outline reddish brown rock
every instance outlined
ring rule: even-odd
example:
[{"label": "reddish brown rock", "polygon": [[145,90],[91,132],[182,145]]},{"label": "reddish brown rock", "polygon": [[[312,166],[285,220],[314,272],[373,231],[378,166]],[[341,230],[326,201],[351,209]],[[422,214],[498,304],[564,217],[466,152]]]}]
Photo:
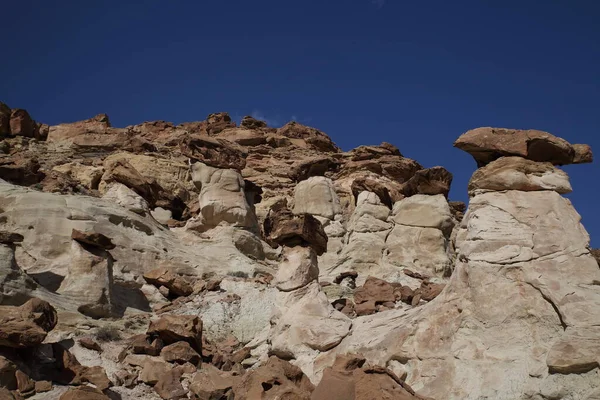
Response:
[{"label": "reddish brown rock", "polygon": [[84,244],[96,247],[107,250],[111,250],[117,247],[113,244],[111,239],[100,233],[92,232],[83,232],[73,228],[71,236],[72,239]]},{"label": "reddish brown rock", "polygon": [[316,176],[325,176],[326,173],[336,171],[340,163],[331,157],[323,156],[318,157],[314,157],[307,160],[302,160],[293,166],[290,174],[289,175],[293,180],[297,182],[308,179],[309,177]]},{"label": "reddish brown rock", "polygon": [[188,362],[194,365],[199,365],[201,358],[200,354],[195,350],[191,347],[189,343],[182,341],[164,347],[161,351],[160,354],[163,359],[168,362],[176,363],[180,364],[184,364]]},{"label": "reddish brown rock", "polygon": [[301,139],[311,148],[324,152],[332,152],[336,153],[341,151],[326,134],[318,130],[298,123],[293,120],[277,130],[277,135],[286,137],[292,139]]},{"label": "reddish brown rock", "polygon": [[153,386],[164,376],[170,371],[174,368],[173,366],[162,359],[158,358],[154,358],[148,357],[142,363],[141,367],[142,367],[141,371],[139,375],[139,380],[149,385]]},{"label": "reddish brown rock", "polygon": [[582,144],[575,147],[565,140],[543,131],[533,130],[522,130],[484,127],[471,130],[462,135],[455,141],[454,146],[471,154],[477,163],[479,168],[503,156],[517,156],[540,162],[549,162],[555,165],[563,165],[577,163],[589,163],[593,160],[591,149]]},{"label": "reddish brown rock", "polygon": [[53,381],[63,384],[82,385],[89,383],[93,384],[99,391],[104,391],[113,385],[108,378],[103,368],[99,366],[89,367],[81,365],[74,355],[57,342],[52,345],[52,351],[54,362],[43,366],[43,376],[46,376]]},{"label": "reddish brown rock", "polygon": [[442,194],[446,197],[448,196],[453,178],[453,175],[443,167],[438,166],[417,171],[415,173],[403,186],[402,193],[407,197],[417,194],[434,195]]},{"label": "reddish brown rock", "polygon": [[439,284],[427,282],[422,282],[421,286],[418,290],[422,300],[428,301],[432,300],[440,294],[446,285],[444,284]]},{"label": "reddish brown rock", "polygon": [[102,352],[102,348],[101,347],[97,342],[92,339],[88,337],[85,337],[80,339],[79,338],[78,342],[81,346],[87,349],[96,351],[100,353]]},{"label": "reddish brown rock", "polygon": [[391,371],[379,367],[373,368],[365,364],[364,358],[349,355],[347,356],[338,356],[333,366],[325,370],[321,381],[312,394],[311,400],[366,400],[383,399],[406,400],[418,400],[422,398],[415,395],[414,391],[407,385],[399,380]]},{"label": "reddish brown rock", "polygon": [[1,102],[0,103],[0,136],[6,136],[10,135],[10,125],[11,109],[5,104]]},{"label": "reddish brown rock", "polygon": [[35,383],[28,375],[18,369],[15,374],[17,382],[17,391],[22,395],[26,397],[30,396],[35,394]]},{"label": "reddish brown rock", "polygon": [[377,195],[382,203],[391,209],[393,206],[394,202],[400,200],[398,194],[391,195],[388,187],[381,182],[376,180],[363,177],[359,177],[353,181],[351,188],[354,199],[356,204],[358,197],[361,192],[366,191],[374,193]]},{"label": "reddish brown rock", "polygon": [[162,399],[167,400],[188,399],[187,395],[188,391],[184,389],[180,381],[181,381],[182,371],[177,368],[175,368],[162,375],[154,386],[155,391]]},{"label": "reddish brown rock", "polygon": [[358,312],[358,305],[370,301],[378,304],[386,302],[395,302],[394,288],[391,284],[383,280],[369,276],[362,287],[357,288],[354,294],[354,300],[357,305],[357,314]]},{"label": "reddish brown rock", "polygon": [[411,304],[415,293],[413,289],[412,289],[408,286],[401,285],[397,285],[394,289],[394,293],[397,301],[398,300],[399,300],[407,304]]},{"label": "reddish brown rock", "polygon": [[198,400],[202,400],[227,399],[232,398],[232,389],[238,382],[241,378],[229,372],[222,371],[215,367],[209,364],[205,364],[195,375],[190,385],[190,391],[195,395]]},{"label": "reddish brown rock", "polygon": [[171,294],[178,296],[187,296],[193,293],[193,286],[183,277],[167,267],[159,267],[161,268],[154,269],[144,274],[144,279],[149,283],[158,287],[163,286],[167,288]]},{"label": "reddish brown rock", "polygon": [[572,144],[575,153],[573,161],[574,164],[589,163],[593,162],[593,155],[592,150],[590,146],[586,144]]},{"label": "reddish brown rock", "polygon": [[131,340],[130,349],[133,354],[145,354],[153,356],[158,356],[160,352],[163,347],[163,341],[158,337],[154,338],[148,335],[136,335],[129,340]]},{"label": "reddish brown rock", "polygon": [[81,153],[104,153],[116,150],[121,148],[125,148],[131,138],[126,131],[118,129],[112,129],[105,133],[86,133],[75,137],[71,139],[71,148],[75,151]]},{"label": "reddish brown rock", "polygon": [[399,183],[403,183],[410,179],[415,173],[423,168],[419,163],[411,159],[402,156],[399,150],[394,146],[387,143],[383,143],[379,146],[360,146],[344,154],[346,161],[338,174],[339,177],[347,176],[358,171],[369,171],[386,177]]},{"label": "reddish brown rock", "polygon": [[318,255],[322,255],[327,249],[327,243],[328,239],[321,224],[316,218],[309,214],[294,215],[286,208],[282,208],[278,210],[271,210],[264,223],[264,234],[268,239],[277,244],[292,247],[296,245],[309,245],[315,250]]},{"label": "reddish brown rock", "polygon": [[265,364],[254,370],[252,370],[245,374],[239,382],[234,386],[233,390],[236,400],[273,399],[282,399],[309,400],[314,387],[309,380],[298,367],[276,357],[272,356]]},{"label": "reddish brown rock", "polygon": [[222,131],[227,128],[232,128],[236,126],[227,112],[220,112],[216,113],[209,114],[206,120],[206,130],[208,135],[217,135]]},{"label": "reddish brown rock", "polygon": [[16,136],[23,136],[32,138],[37,135],[37,124],[33,120],[27,111],[23,109],[14,109],[11,111],[10,122],[10,131],[11,135]]},{"label": "reddish brown rock", "polygon": [[82,386],[75,388],[71,388],[60,397],[59,400],[110,400],[110,398],[102,393],[100,390],[93,388],[89,386]]},{"label": "reddish brown rock", "polygon": [[186,341],[200,354],[202,350],[202,322],[197,316],[189,315],[178,315],[164,314],[159,319],[151,321],[147,333],[150,335],[156,335],[162,339],[165,344],[171,344],[180,341]]},{"label": "reddish brown rock", "polygon": [[355,312],[357,316],[362,316],[369,315],[373,314],[377,312],[376,302],[373,300],[368,300],[361,303],[356,303],[354,307]]},{"label": "reddish brown rock", "polygon": [[40,183],[44,192],[66,194],[76,194],[89,195],[93,193],[86,188],[77,181],[66,174],[56,171],[48,171],[44,173],[44,177]]},{"label": "reddish brown rock", "polygon": [[36,346],[42,342],[46,337],[47,333],[53,329],[57,322],[57,312],[48,302],[34,298],[19,307],[9,306],[0,306],[0,346],[4,346],[16,348],[24,348]]},{"label": "reddish brown rock", "polygon": [[41,381],[36,381],[35,384],[35,392],[38,393],[42,393],[51,391],[53,386],[52,387],[52,382],[45,380]]},{"label": "reddish brown rock", "polygon": [[245,167],[246,161],[246,154],[232,143],[226,140],[196,135],[184,138],[180,145],[180,149],[181,153],[193,160],[198,161],[215,168],[235,169],[240,171]]},{"label": "reddish brown rock", "polygon": [[41,181],[44,176],[40,171],[40,164],[36,158],[26,157],[19,154],[13,154],[13,155],[0,158],[0,178],[14,184],[28,186],[33,185]]},{"label": "reddish brown rock", "polygon": [[254,129],[265,128],[267,127],[267,122],[256,119],[251,116],[244,116],[241,121],[240,126],[250,129]]},{"label": "reddish brown rock", "polygon": [[17,368],[15,364],[10,360],[0,355],[0,388],[5,388],[9,390],[17,390],[17,380],[16,376]]},{"label": "reddish brown rock", "polygon": [[94,117],[86,120],[70,123],[66,123],[50,127],[47,141],[62,141],[70,139],[80,135],[89,134],[104,134],[108,132],[111,126],[108,116],[105,114],[99,114]]}]

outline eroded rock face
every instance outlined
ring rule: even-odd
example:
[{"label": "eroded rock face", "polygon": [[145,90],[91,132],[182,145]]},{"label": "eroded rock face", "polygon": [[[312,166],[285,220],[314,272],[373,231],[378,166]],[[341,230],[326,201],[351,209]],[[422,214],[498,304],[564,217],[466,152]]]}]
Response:
[{"label": "eroded rock face", "polygon": [[[482,167],[470,180],[470,206],[447,199],[453,175],[442,167],[425,168],[389,143],[342,152],[323,132],[293,122],[277,130],[254,118],[245,118],[238,128],[226,113],[210,114],[206,120],[176,125],[160,120],[123,128],[112,128],[106,115],[50,128],[0,104],[0,285],[1,315],[18,315],[25,336],[7,335],[28,345],[17,350],[1,349],[0,380],[18,390],[5,396],[29,395],[46,389],[48,398],[77,395],[137,399],[293,397],[344,399],[398,398],[471,399],[592,399],[598,396],[598,286],[600,269],[587,248],[588,238],[569,202],[559,195],[570,190],[567,176],[553,165],[592,161],[590,146],[571,144],[540,131],[477,130],[462,137],[456,145],[472,153]],[[48,302],[56,311],[55,318],[15,312],[32,297]],[[38,323],[59,318],[49,333]],[[98,393],[66,387],[91,384]]]},{"label": "eroded rock face", "polygon": [[[520,398],[528,394],[547,393],[550,387],[563,389],[582,397],[593,389],[597,375],[593,370],[593,362],[585,354],[595,351],[588,347],[596,333],[592,328],[598,318],[599,293],[588,283],[598,278],[600,271],[586,247],[589,239],[569,201],[553,191],[530,192],[509,191],[484,193],[471,199],[470,207],[458,233],[456,266],[448,287],[428,305],[408,311],[390,311],[376,314],[360,321],[355,320],[353,331],[334,351],[342,354],[347,351],[358,352],[374,363],[383,365],[396,358],[409,368],[407,381],[417,393],[435,398],[470,399],[501,395],[505,398]],[[565,371],[580,371],[582,376],[564,375]],[[582,332],[579,337],[570,332]]]},{"label": "eroded rock face", "polygon": [[293,210],[294,214],[303,214],[307,213],[316,216],[320,216],[332,220],[336,215],[341,213],[341,209],[339,199],[336,193],[331,180],[324,177],[312,177],[297,184],[295,188],[294,201],[294,206]]},{"label": "eroded rock face", "polygon": [[472,195],[476,191],[491,191],[514,190],[526,191],[553,190],[561,194],[571,193],[572,189],[567,174],[563,171],[555,167],[550,163],[542,163],[529,160],[519,157],[502,157],[477,170],[473,175],[469,183],[468,190]]},{"label": "eroded rock face", "polygon": [[192,180],[200,191],[199,200],[200,213],[198,219],[194,224],[194,229],[209,229],[224,223],[243,228],[257,229],[257,221],[251,206],[248,202],[244,190],[245,184],[240,174],[232,169],[218,169],[198,162],[192,166]]},{"label": "eroded rock face", "polygon": [[543,131],[533,130],[522,130],[499,128],[490,128],[486,127],[474,129],[465,133],[455,141],[454,146],[471,154],[479,167],[483,166],[503,156],[517,156],[538,162],[549,162],[555,165],[562,165],[578,163],[588,163],[593,161],[591,149],[585,145],[572,145],[565,140]]}]

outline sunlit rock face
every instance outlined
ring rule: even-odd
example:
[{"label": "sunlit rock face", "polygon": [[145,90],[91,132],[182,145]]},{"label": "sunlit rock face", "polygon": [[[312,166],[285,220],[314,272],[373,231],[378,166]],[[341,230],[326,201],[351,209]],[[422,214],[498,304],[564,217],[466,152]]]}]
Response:
[{"label": "sunlit rock face", "polygon": [[454,144],[472,155],[479,166],[468,183],[469,206],[447,199],[453,175],[441,166],[425,168],[389,143],[362,146],[344,153],[324,132],[293,122],[278,129],[247,116],[238,127],[225,112],[211,114],[204,120],[179,125],[158,120],[124,128],[112,127],[106,115],[50,127],[36,122],[26,111],[0,104],[0,304],[1,309],[0,342],[28,352],[0,351],[0,397],[139,399],[206,398],[270,398],[291,395],[304,399],[388,398],[417,399],[591,400],[600,398],[600,268],[589,248],[589,237],[570,201],[561,196],[573,190],[561,165],[592,162],[592,150],[541,131],[480,128],[465,133]]}]

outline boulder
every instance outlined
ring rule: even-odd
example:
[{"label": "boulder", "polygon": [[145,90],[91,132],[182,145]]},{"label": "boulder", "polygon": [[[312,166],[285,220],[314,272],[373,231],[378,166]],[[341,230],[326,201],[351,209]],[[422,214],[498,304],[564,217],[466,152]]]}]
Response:
[{"label": "boulder", "polygon": [[263,399],[267,400],[286,399],[309,400],[314,387],[300,368],[276,357],[270,357],[265,364],[245,374],[232,389],[236,400],[244,400]]},{"label": "boulder", "polygon": [[34,298],[19,307],[11,306],[0,306],[0,346],[16,348],[24,348],[33,347],[43,342],[47,335],[57,324],[57,312],[48,302]]},{"label": "boulder", "polygon": [[72,242],[71,251],[71,258],[66,275],[56,292],[69,297],[73,303],[77,305],[77,310],[83,314],[93,318],[101,318],[111,316],[114,310],[113,288],[113,268],[114,260],[111,254],[102,247],[114,247],[111,241],[103,235],[94,233],[90,234],[73,230],[72,238],[74,234],[77,239]]},{"label": "boulder", "polygon": [[338,356],[333,366],[325,370],[322,379],[313,392],[311,400],[359,400],[382,399],[407,400],[419,400],[423,397],[416,396],[414,391],[397,377],[390,370],[379,367],[370,367],[365,364],[365,358],[348,355],[346,356]]},{"label": "boulder", "polygon": [[582,144],[575,147],[565,140],[543,131],[535,130],[524,130],[484,127],[471,130],[465,133],[455,141],[454,146],[471,154],[477,163],[477,167],[481,167],[503,156],[516,156],[539,162],[547,162],[557,165],[592,162],[593,157],[590,148]]},{"label": "boulder", "polygon": [[148,214],[150,207],[147,201],[141,196],[133,190],[121,183],[117,182],[112,182],[103,186],[103,193],[102,198],[112,202],[128,210],[137,214],[144,215]]},{"label": "boulder", "polygon": [[568,175],[563,171],[555,167],[550,162],[538,162],[519,157],[502,157],[475,171],[469,182],[468,189],[470,194],[473,195],[475,191],[491,191],[514,190],[526,191],[549,190],[553,190],[562,194],[570,193],[572,191]]},{"label": "boulder", "polygon": [[443,195],[437,195],[433,196],[425,195],[416,195],[402,200],[395,204],[392,213],[392,217],[395,223],[407,226],[438,229],[448,235],[454,226],[454,224],[448,203]]},{"label": "boulder", "polygon": [[209,400],[227,398],[231,392],[234,385],[236,385],[241,378],[229,372],[222,371],[210,364],[203,364],[201,369],[195,374],[190,385],[190,391],[193,392],[198,400]]},{"label": "boulder", "polygon": [[373,277],[368,277],[363,286],[357,288],[354,294],[354,300],[357,305],[365,302],[372,301],[376,304],[395,301],[394,288],[391,284],[383,280]]},{"label": "boulder", "polygon": [[227,112],[210,113],[206,120],[206,133],[209,135],[217,135],[222,131],[227,128],[232,128],[236,126]]},{"label": "boulder", "polygon": [[154,386],[160,379],[171,371],[174,367],[170,364],[160,358],[146,358],[141,365],[142,369],[139,376],[139,380],[149,385]]},{"label": "boulder", "polygon": [[5,388],[9,390],[17,390],[17,382],[16,373],[18,370],[16,365],[10,360],[0,355],[0,388]]},{"label": "boulder", "polygon": [[267,127],[267,123],[265,121],[259,120],[251,116],[244,116],[240,122],[240,126],[250,129],[266,128]]},{"label": "boulder", "polygon": [[332,220],[336,215],[341,213],[340,201],[335,191],[333,183],[331,179],[320,176],[313,176],[297,184],[294,190],[294,201],[293,214],[310,214],[314,216],[320,216]]},{"label": "boulder", "polygon": [[33,380],[26,374],[20,370],[16,370],[15,376],[17,381],[17,389],[18,393],[26,397],[32,396],[35,392],[35,381]]},{"label": "boulder", "polygon": [[32,119],[27,111],[23,109],[14,109],[11,111],[10,122],[10,131],[11,135],[16,136],[23,136],[32,138],[36,136],[38,127],[36,123]]},{"label": "boulder", "polygon": [[217,226],[222,223],[248,229],[257,229],[257,220],[251,205],[248,201],[244,190],[245,184],[240,174],[235,169],[218,169],[196,161],[192,166],[192,180],[200,192],[199,199],[200,213],[196,224],[206,230]]},{"label": "boulder", "polygon": [[201,361],[201,357],[187,342],[181,341],[164,347],[161,351],[160,355],[165,361],[173,363],[183,364],[188,362],[194,365],[198,365]]},{"label": "boulder", "polygon": [[106,250],[113,250],[116,246],[112,242],[110,238],[100,233],[94,232],[83,232],[76,229],[72,229],[71,238],[76,241],[83,244]]},{"label": "boulder", "polygon": [[296,245],[308,244],[316,251],[317,255],[323,254],[327,249],[327,236],[324,231],[322,225],[316,218],[309,214],[294,215],[284,208],[277,210],[271,210],[264,222],[264,233],[267,239],[277,244],[292,247]]},{"label": "boulder", "polygon": [[164,267],[160,267],[147,272],[144,274],[144,278],[147,282],[156,286],[157,287],[163,286],[169,289],[169,292],[177,296],[187,296],[193,293],[193,287],[184,277],[176,273],[172,268]]},{"label": "boulder", "polygon": [[418,194],[431,195],[438,195],[440,194],[447,198],[453,178],[453,175],[443,167],[438,166],[436,167],[416,171],[415,174],[402,186],[402,194],[408,197]]},{"label": "boulder", "polygon": [[102,183],[105,185],[115,182],[121,183],[134,191],[147,201],[150,205],[154,205],[158,197],[159,188],[154,184],[142,175],[125,159],[113,159],[105,163],[105,171],[102,177]]},{"label": "boulder", "polygon": [[319,274],[317,255],[315,251],[310,247],[304,247],[300,246],[290,247],[284,246],[282,254],[282,260],[279,265],[277,272],[272,283],[280,290],[285,291],[291,291],[305,286],[318,278]]},{"label": "boulder", "polygon": [[318,282],[312,282],[304,287],[290,292],[280,292],[277,298],[277,311],[271,322],[273,326],[270,334],[272,347],[270,353],[282,357],[294,357],[311,379],[312,362],[318,352],[325,352],[335,347],[349,334],[352,323],[348,317],[333,308],[326,296],[321,290]]},{"label": "boulder", "polygon": [[158,319],[151,321],[147,333],[151,335],[156,335],[162,339],[165,344],[171,344],[180,341],[185,341],[190,344],[193,349],[200,353],[202,350],[202,322],[197,316],[189,315],[180,315],[164,314]]},{"label": "boulder", "polygon": [[137,335],[131,338],[129,347],[132,353],[137,354],[144,354],[152,356],[158,356],[163,348],[163,341],[158,337],[154,338],[148,335],[143,334],[141,335]]},{"label": "boulder", "polygon": [[185,389],[181,383],[181,378],[184,372],[181,367],[176,367],[168,371],[161,376],[160,377],[154,386],[155,391],[163,400],[169,400],[188,399],[187,395],[189,391]]}]

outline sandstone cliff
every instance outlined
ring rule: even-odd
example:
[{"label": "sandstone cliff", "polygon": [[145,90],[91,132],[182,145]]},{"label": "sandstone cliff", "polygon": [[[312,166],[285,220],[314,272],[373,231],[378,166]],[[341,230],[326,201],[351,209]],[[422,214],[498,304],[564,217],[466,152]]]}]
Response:
[{"label": "sandstone cliff", "polygon": [[470,205],[447,200],[453,175],[442,167],[424,168],[388,142],[342,152],[324,132],[293,122],[277,129],[246,116],[238,127],[226,113],[210,114],[206,120],[176,125],[161,120],[115,129],[104,113],[88,120],[51,126],[35,122],[26,111],[0,104],[0,398],[65,399],[474,399],[600,399],[600,268],[589,246],[589,237],[571,203],[561,195],[572,191],[567,174],[557,166],[592,162],[592,150],[541,131],[481,128],[462,134],[454,144],[472,155],[478,166],[469,184]]}]

